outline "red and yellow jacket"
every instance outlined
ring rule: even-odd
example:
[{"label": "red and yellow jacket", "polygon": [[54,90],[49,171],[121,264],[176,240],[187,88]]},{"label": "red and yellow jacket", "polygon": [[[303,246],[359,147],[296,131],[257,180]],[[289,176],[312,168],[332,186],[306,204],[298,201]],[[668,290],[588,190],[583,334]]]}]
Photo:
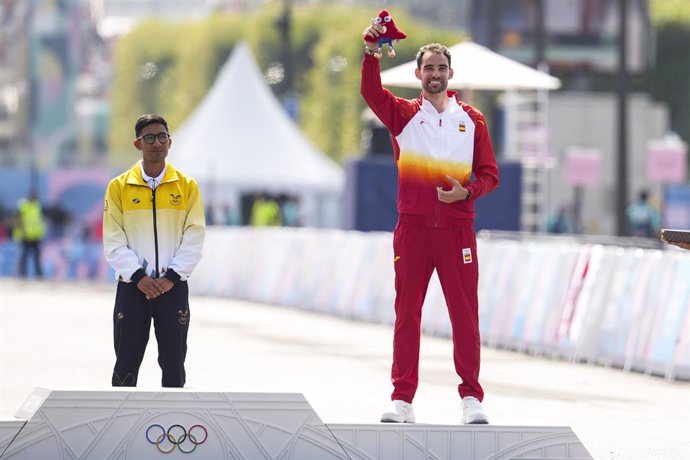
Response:
[{"label": "red and yellow jacket", "polygon": [[[361,94],[372,110],[392,134],[395,157],[398,167],[398,213],[405,214],[470,219],[475,217],[473,201],[498,187],[498,170],[485,119],[481,112],[460,100],[455,92],[448,92],[449,104],[444,112],[438,113],[431,103],[423,98],[411,100],[396,97],[381,85],[379,60],[365,53],[361,75]],[[445,175],[453,177],[471,192],[471,198],[449,204],[439,201],[436,189],[439,185],[447,190],[450,184]]]}]

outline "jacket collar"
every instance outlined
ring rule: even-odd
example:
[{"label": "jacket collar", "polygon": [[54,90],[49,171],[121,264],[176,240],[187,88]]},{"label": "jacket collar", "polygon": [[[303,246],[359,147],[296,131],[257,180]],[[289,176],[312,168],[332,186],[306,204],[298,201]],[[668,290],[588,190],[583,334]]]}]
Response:
[{"label": "jacket collar", "polygon": [[[142,172],[142,168],[139,161],[129,170],[127,180],[127,184],[135,185],[150,186],[144,179]],[[179,178],[177,171],[169,162],[166,162],[165,172],[164,176],[159,185],[164,183],[177,181]]]},{"label": "jacket collar", "polygon": [[[455,91],[446,91],[447,97],[455,99],[458,104],[461,102],[458,93]],[[418,102],[421,106],[424,101],[423,93],[421,93]]]},{"label": "jacket collar", "polygon": [[[424,107],[424,110],[433,110],[434,113],[437,113],[431,102],[427,100],[423,97],[423,92],[418,99],[418,103],[420,107]],[[454,91],[447,91],[446,94],[449,99],[453,99],[457,106],[462,106],[462,102],[459,98],[458,92]],[[456,108],[450,105],[447,111],[452,111]]]}]

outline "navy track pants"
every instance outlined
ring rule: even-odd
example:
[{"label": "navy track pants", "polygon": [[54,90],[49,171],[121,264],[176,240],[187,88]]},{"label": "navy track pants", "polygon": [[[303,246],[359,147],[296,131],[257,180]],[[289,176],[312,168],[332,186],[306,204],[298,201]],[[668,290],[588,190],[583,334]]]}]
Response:
[{"label": "navy track pants", "polygon": [[152,300],[147,300],[144,294],[132,283],[118,282],[113,318],[114,326],[114,342],[116,361],[112,377],[112,386],[136,386],[140,367],[148,341],[152,319],[158,346],[158,362],[162,370],[162,387],[184,387],[186,377],[184,365],[187,349],[187,337],[190,319],[188,295],[188,286],[186,282],[177,282],[170,291]]}]

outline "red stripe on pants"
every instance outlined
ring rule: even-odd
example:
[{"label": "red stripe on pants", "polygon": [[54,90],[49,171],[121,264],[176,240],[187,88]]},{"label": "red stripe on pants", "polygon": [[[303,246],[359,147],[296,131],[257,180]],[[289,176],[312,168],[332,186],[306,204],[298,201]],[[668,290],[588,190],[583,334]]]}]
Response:
[{"label": "red stripe on pants", "polygon": [[[396,298],[395,303],[396,318],[394,332],[394,344],[392,374],[393,392],[391,398],[412,402],[418,386],[420,335],[422,307],[432,273],[436,268],[448,309],[453,335],[454,365],[461,382],[458,386],[460,397],[473,396],[482,401],[483,390],[478,380],[480,365],[480,341],[478,317],[478,264],[476,250],[476,238],[471,221],[442,222],[445,226],[429,226],[414,216],[401,216],[394,233],[395,279]],[[467,263],[462,250],[469,248],[472,261]]]}]

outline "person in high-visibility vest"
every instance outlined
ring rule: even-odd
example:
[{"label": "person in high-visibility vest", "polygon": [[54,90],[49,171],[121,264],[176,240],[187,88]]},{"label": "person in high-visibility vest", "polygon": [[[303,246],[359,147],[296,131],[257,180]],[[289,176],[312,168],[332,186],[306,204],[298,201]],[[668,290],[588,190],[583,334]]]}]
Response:
[{"label": "person in high-visibility vest", "polygon": [[251,225],[263,227],[264,226],[281,226],[280,212],[280,208],[277,202],[269,198],[265,195],[261,194],[253,203],[251,215]]},{"label": "person in high-visibility vest", "polygon": [[27,261],[31,253],[34,265],[34,272],[37,278],[43,278],[43,273],[41,265],[41,251],[40,246],[45,234],[45,228],[43,220],[42,210],[35,191],[33,189],[26,198],[19,201],[18,206],[18,215],[17,224],[14,229],[13,234],[13,238],[21,244],[21,250],[19,264],[19,277],[27,277]]}]

